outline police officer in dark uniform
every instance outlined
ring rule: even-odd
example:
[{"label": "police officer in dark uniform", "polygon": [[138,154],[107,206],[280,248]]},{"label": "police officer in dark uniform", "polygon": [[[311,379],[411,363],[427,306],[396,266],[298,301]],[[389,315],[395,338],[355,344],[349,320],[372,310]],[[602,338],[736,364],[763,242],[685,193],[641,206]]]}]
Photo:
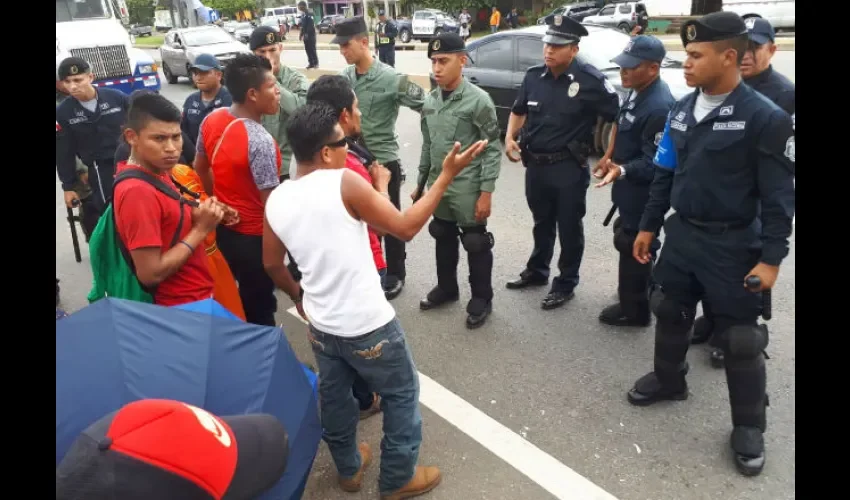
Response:
[{"label": "police officer in dark uniform", "polygon": [[[775,39],[775,31],[770,22],[762,18],[752,17],[745,20],[748,30],[750,44],[741,65],[741,72],[744,82],[763,95],[792,116],[792,126],[795,120],[795,85],[783,75],[775,71],[770,62],[776,50]],[[710,340],[714,327],[710,304],[702,302],[704,315],[695,321],[694,328],[693,344],[700,344]],[[723,367],[723,351],[717,345],[717,338],[710,343],[715,347],[711,354],[711,365],[718,369]]]},{"label": "police officer in dark uniform", "polygon": [[297,4],[298,10],[302,12],[299,38],[304,44],[305,50],[308,60],[308,65],[305,69],[314,69],[318,68],[319,64],[316,45],[317,39],[316,31],[312,11],[309,10],[306,2],[302,0]]},{"label": "police officer in dark uniform", "polygon": [[82,223],[87,234],[91,234],[111,195],[115,169],[114,156],[126,118],[129,105],[129,97],[118,91],[107,88],[96,89],[93,85],[93,76],[86,61],[77,57],[69,57],[61,62],[58,69],[58,77],[63,80],[70,96],[59,104],[56,109],[57,134],[56,155],[57,172],[62,185],[66,205],[72,207],[79,195],[72,189],[76,180],[76,158],[79,157],[89,170],[88,181],[93,193],[91,205],[86,207],[86,215]]},{"label": "police officer in dark uniform", "polygon": [[393,67],[395,63],[395,40],[398,35],[398,31],[396,23],[392,19],[388,20],[383,9],[380,9],[378,13],[379,22],[375,31],[375,43],[380,61]]},{"label": "police officer in dark uniform", "polygon": [[[782,260],[787,256],[795,204],[795,143],[790,116],[740,80],[739,66],[748,45],[746,25],[736,13],[718,12],[685,23],[680,33],[688,55],[684,67],[687,84],[698,89],[673,105],[655,159],[656,173],[634,248],[634,257],[645,264],[651,260],[650,245],[663,222],[666,237],[655,273],[663,294],[655,310],[656,316],[654,371],[639,379],[627,395],[633,405],[644,406],[663,400],[685,400],[688,396],[685,361],[697,304],[702,298],[712,306],[716,331],[723,346],[733,428],[731,443],[738,471],[748,476],[761,474],[765,461],[763,433],[766,429],[766,375],[764,350],[768,343],[767,327],[756,323],[762,311],[761,291],[774,287]],[[664,222],[664,216],[671,206],[677,211]]]},{"label": "police officer in dark uniform", "polygon": [[[589,33],[580,23],[566,16],[555,15],[547,18],[549,27],[543,39],[545,65],[529,67],[518,93],[510,117],[506,134],[506,154],[512,162],[519,162],[518,152],[526,169],[525,184],[526,198],[534,220],[534,248],[520,278],[506,284],[510,290],[547,285],[557,226],[562,253],[557,264],[561,275],[554,279],[549,293],[542,302],[542,309],[558,308],[575,295],[573,291],[579,281],[579,271],[584,249],[583,218],[586,212],[586,192],[591,178],[587,160],[592,147],[594,129],[600,116],[607,122],[615,121],[619,108],[619,100],[615,89],[598,69],[575,59],[580,39]],[[522,127],[523,133],[519,144],[515,138]]]},{"label": "police officer in dark uniform", "polygon": [[228,90],[222,83],[222,68],[216,57],[210,54],[199,54],[190,67],[191,76],[195,85],[199,90],[189,95],[184,102],[181,123],[181,128],[191,140],[194,145],[197,141],[201,123],[212,111],[221,107],[228,107],[232,105],[232,98]]},{"label": "police officer in dark uniform", "polygon": [[[622,53],[611,61],[619,65],[623,87],[631,90],[623,103],[612,133],[613,141],[612,158],[600,160],[598,167],[604,178],[597,188],[612,183],[612,200],[620,215],[614,229],[614,245],[619,253],[619,281],[618,286],[619,302],[605,308],[599,316],[601,322],[614,326],[648,326],[651,321],[649,299],[652,268],[652,262],[643,264],[633,258],[632,249],[639,230],[640,220],[649,197],[649,188],[655,173],[653,158],[661,138],[668,114],[675,101],[667,85],[660,77],[660,65],[666,53],[662,42],[653,36],[637,35],[630,40]],[[661,246],[656,238],[651,249],[654,255]]]}]

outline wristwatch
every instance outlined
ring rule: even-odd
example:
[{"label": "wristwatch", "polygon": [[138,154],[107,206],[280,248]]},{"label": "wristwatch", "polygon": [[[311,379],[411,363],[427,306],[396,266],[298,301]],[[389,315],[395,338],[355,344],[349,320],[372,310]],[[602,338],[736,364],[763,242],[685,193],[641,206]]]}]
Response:
[{"label": "wristwatch", "polygon": [[620,171],[620,178],[624,178],[626,175],[626,170],[624,166],[620,165],[619,167]]}]

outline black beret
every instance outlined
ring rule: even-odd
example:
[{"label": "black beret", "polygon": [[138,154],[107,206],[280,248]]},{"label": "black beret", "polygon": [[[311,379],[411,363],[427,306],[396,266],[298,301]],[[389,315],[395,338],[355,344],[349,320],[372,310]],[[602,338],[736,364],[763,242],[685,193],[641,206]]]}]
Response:
[{"label": "black beret", "polygon": [[731,12],[715,12],[694,20],[687,21],[682,26],[680,35],[684,46],[692,42],[710,42],[724,40],[747,34],[747,28],[745,22],[738,14]]},{"label": "black beret", "polygon": [[70,76],[89,72],[90,68],[89,64],[84,59],[77,57],[69,57],[62,61],[57,69],[57,74],[59,79],[62,80]]},{"label": "black beret", "polygon": [[356,36],[366,34],[369,32],[364,19],[360,16],[351,18],[347,18],[337,23],[334,27],[335,35],[330,43],[342,45]]},{"label": "black beret", "polygon": [[260,26],[251,33],[249,41],[249,47],[252,51],[262,47],[276,44],[281,42],[279,31],[270,26]]},{"label": "black beret", "polygon": [[457,33],[449,32],[442,32],[429,42],[427,53],[428,58],[435,54],[449,54],[466,52],[466,49],[464,41]]}]

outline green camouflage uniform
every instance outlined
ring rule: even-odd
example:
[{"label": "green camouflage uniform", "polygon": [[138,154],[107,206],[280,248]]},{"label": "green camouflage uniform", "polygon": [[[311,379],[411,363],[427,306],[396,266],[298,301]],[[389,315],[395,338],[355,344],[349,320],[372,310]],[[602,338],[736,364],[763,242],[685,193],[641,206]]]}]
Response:
[{"label": "green camouflage uniform", "polygon": [[279,115],[262,115],[262,126],[274,137],[278,144],[282,159],[282,163],[280,175],[288,175],[292,153],[286,134],[286,128],[294,111],[305,104],[307,92],[309,87],[309,82],[306,76],[294,69],[281,65],[277,78],[277,84],[281,93]]}]

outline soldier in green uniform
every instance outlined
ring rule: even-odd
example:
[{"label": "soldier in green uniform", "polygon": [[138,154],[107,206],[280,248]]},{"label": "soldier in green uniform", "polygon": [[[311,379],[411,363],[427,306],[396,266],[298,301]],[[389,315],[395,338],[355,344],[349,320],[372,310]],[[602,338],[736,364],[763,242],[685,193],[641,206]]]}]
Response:
[{"label": "soldier in green uniform", "polygon": [[282,49],[281,39],[278,31],[269,26],[262,26],[255,29],[250,36],[249,45],[254,54],[268,59],[271,63],[273,72],[276,76],[281,95],[280,100],[280,111],[278,115],[263,115],[262,120],[263,126],[277,141],[282,157],[282,163],[280,175],[282,182],[290,177],[290,164],[292,153],[286,134],[286,128],[292,115],[297,108],[305,104],[309,83],[307,77],[298,71],[281,64],[280,60]]},{"label": "soldier in green uniform", "polygon": [[500,170],[501,156],[499,145],[500,131],[494,104],[489,94],[463,78],[462,71],[468,57],[463,39],[456,33],[442,33],[430,42],[428,52],[435,80],[439,87],[427,94],[421,113],[423,144],[419,168],[419,180],[414,199],[418,198],[420,186],[432,185],[440,173],[443,159],[457,141],[464,147],[480,140],[488,140],[489,144],[481,156],[455,178],[444,195],[429,226],[429,232],[436,241],[437,284],[420,303],[421,310],[428,310],[459,299],[457,268],[459,260],[459,239],[467,253],[472,297],[467,306],[467,328],[476,328],[482,325],[492,310],[492,276],[494,239],[486,225],[491,209],[491,199]]},{"label": "soldier in green uniform", "polygon": [[[340,74],[349,80],[357,96],[362,114],[362,143],[380,163],[391,172],[389,191],[391,202],[400,210],[400,187],[403,180],[403,175],[399,159],[399,145],[395,127],[400,105],[418,111],[422,108],[425,92],[422,88],[388,65],[376,60],[369,48],[368,29],[362,17],[355,17],[341,21],[335,25],[335,36],[331,43],[339,44],[341,53],[349,65]],[[388,272],[383,284],[387,300],[395,298],[403,289],[405,277],[405,251],[404,242],[388,235],[385,239],[385,249]]]}]

